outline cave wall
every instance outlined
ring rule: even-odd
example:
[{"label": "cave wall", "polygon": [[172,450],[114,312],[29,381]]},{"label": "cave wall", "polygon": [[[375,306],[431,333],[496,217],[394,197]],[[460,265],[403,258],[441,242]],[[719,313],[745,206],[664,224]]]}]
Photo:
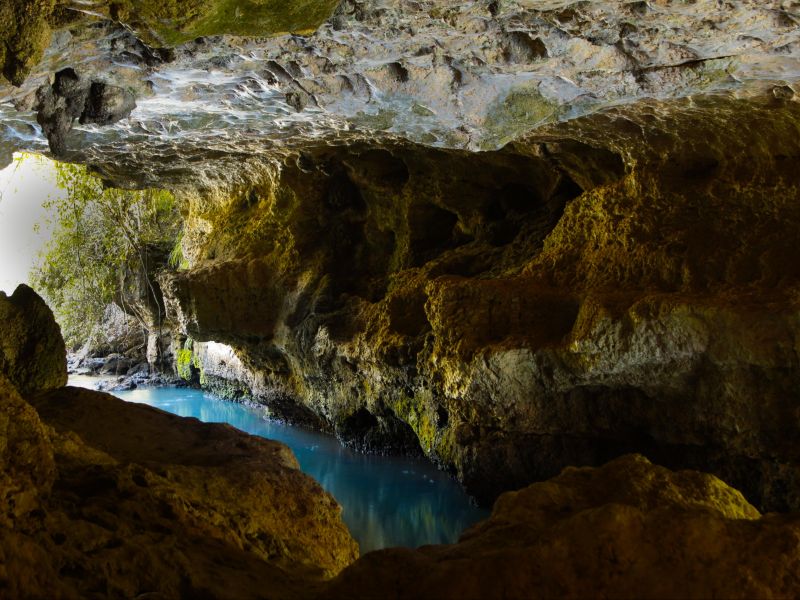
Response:
[{"label": "cave wall", "polygon": [[627,451],[640,451],[669,465],[708,468],[742,489],[755,504],[772,510],[798,507],[797,450],[791,446],[798,428],[797,393],[798,176],[796,170],[800,104],[767,87],[758,99],[701,98],[685,101],[648,101],[549,127],[500,151],[477,154],[427,148],[404,143],[315,148],[273,163],[257,184],[225,195],[189,197],[185,251],[193,267],[163,280],[169,310],[192,339],[230,344],[246,367],[252,394],[266,402],[279,391],[275,414],[310,411],[348,443],[371,450],[420,450],[462,480],[484,502],[501,491],[554,475],[568,464],[598,464]]}]

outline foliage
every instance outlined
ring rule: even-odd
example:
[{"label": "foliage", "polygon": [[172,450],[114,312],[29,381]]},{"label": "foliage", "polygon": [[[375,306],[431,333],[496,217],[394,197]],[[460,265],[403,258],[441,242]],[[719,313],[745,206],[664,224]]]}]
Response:
[{"label": "foliage", "polygon": [[154,244],[171,244],[177,234],[178,218],[174,197],[168,192],[161,190],[132,191],[107,188],[84,167],[65,163],[56,163],[57,186],[66,193],[45,202],[53,225],[53,236],[40,254],[30,278],[33,285],[48,301],[61,325],[65,340],[70,347],[77,347],[88,339],[95,325],[100,324],[106,306],[118,298],[125,268],[144,260],[146,248]]},{"label": "foliage", "polygon": [[183,253],[183,231],[181,231],[176,238],[172,249],[169,256],[168,263],[171,268],[178,270],[188,268],[189,264]]},{"label": "foliage", "polygon": [[178,350],[176,361],[176,365],[179,376],[186,381],[190,381],[192,377],[192,372],[191,370],[193,354],[192,350],[186,348]]}]

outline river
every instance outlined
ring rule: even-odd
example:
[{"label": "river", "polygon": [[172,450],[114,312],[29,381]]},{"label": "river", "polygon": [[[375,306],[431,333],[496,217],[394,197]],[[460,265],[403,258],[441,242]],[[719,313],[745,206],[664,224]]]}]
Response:
[{"label": "river", "polygon": [[[268,419],[260,408],[222,400],[199,390],[167,387],[163,388],[144,388],[113,394],[124,400],[146,404],[180,416],[193,417],[205,422],[225,422],[243,431],[285,443],[293,450],[303,471],[318,481],[342,505],[344,521],[360,546],[362,554],[369,551],[394,546],[418,547],[424,544],[454,543],[466,527],[488,516],[488,511],[475,506],[457,482],[424,459],[392,456],[367,455],[355,452],[343,446],[332,436]],[[71,378],[70,384],[91,387],[98,380],[86,378]]]}]

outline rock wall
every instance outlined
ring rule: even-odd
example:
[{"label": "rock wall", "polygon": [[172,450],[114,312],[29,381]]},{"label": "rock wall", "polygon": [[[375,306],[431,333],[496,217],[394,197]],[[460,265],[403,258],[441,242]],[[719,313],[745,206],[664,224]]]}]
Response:
[{"label": "rock wall", "polygon": [[[27,379],[28,400],[0,372],[0,588],[7,597],[85,598],[157,596],[163,598],[284,598],[313,599],[350,597],[447,598],[594,596],[663,598],[718,595],[734,598],[761,596],[790,597],[800,592],[799,524],[796,515],[762,515],[738,493],[713,476],[695,472],[671,472],[635,455],[622,457],[599,469],[567,469],[556,479],[501,496],[490,518],[467,531],[455,545],[378,551],[356,560],[357,547],[342,524],[337,503],[297,469],[295,459],[284,445],[244,434],[224,425],[205,424],[87,390],[65,387],[52,389],[47,375]],[[49,328],[30,330],[24,342],[47,348],[57,332],[51,319]],[[42,301],[29,289],[15,295],[17,308],[34,309]],[[34,358],[63,363],[64,351],[41,352]],[[233,361],[225,347],[206,346],[204,351]]]},{"label": "rock wall", "polygon": [[251,391],[269,403],[276,390],[283,402],[271,404],[279,415],[287,397],[297,400],[290,413],[311,411],[348,443],[370,449],[419,449],[445,468],[452,469],[481,500],[555,474],[569,464],[599,464],[624,452],[639,451],[672,466],[709,469],[741,488],[756,505],[769,510],[797,508],[800,498],[798,457],[790,441],[796,437],[798,246],[797,173],[800,103],[767,86],[757,98],[701,97],[685,101],[649,101],[542,129],[501,151],[477,154],[425,148],[404,143],[317,148],[273,164],[257,184],[220,196],[190,197],[184,248],[194,267],[162,281],[169,311],[189,337],[231,345],[249,373]]}]

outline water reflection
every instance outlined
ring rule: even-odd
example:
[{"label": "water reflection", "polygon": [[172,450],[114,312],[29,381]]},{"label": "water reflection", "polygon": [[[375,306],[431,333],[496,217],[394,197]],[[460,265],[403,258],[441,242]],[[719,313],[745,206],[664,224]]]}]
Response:
[{"label": "water reflection", "polygon": [[397,457],[372,456],[355,453],[340,445],[335,438],[307,430],[266,420],[262,410],[216,399],[197,390],[159,388],[117,392],[118,396],[129,401],[147,404],[184,417],[194,417],[206,422],[226,422],[243,431],[280,441],[292,448],[303,470],[314,478],[341,503],[344,519],[363,552],[393,546],[415,547],[426,544],[453,543],[466,527],[486,516],[487,511],[472,506],[468,497],[456,482],[426,461]]}]

